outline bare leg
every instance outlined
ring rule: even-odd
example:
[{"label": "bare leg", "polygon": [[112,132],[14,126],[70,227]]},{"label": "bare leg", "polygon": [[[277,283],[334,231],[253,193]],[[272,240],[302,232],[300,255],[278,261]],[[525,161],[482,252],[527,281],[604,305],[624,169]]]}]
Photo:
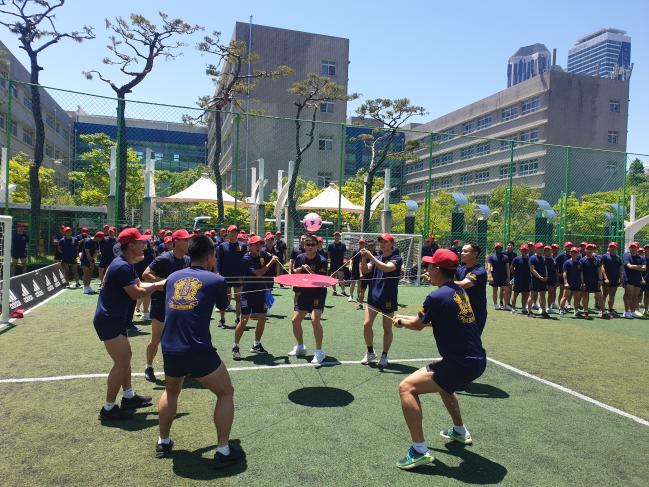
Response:
[{"label": "bare leg", "polygon": [[423,414],[419,397],[421,394],[434,393],[439,393],[443,390],[433,381],[433,374],[424,367],[411,374],[399,384],[399,392],[403,415],[411,435],[412,442],[419,443],[425,442],[422,424]]},{"label": "bare leg", "polygon": [[168,438],[170,435],[170,430],[177,411],[177,406],[178,398],[181,392],[184,379],[183,377],[172,377],[165,375],[165,389],[158,403],[159,429],[159,436],[162,438]]},{"label": "bare leg", "polygon": [[316,349],[320,350],[322,349],[323,335],[323,330],[320,319],[322,312],[321,310],[313,310],[311,315]]},{"label": "bare leg", "polygon": [[295,311],[293,315],[292,322],[294,336],[298,345],[303,345],[304,343],[303,336],[303,332],[301,323],[307,311]]},{"label": "bare leg", "polygon": [[373,323],[377,313],[373,308],[366,306],[365,309],[363,327],[365,343],[367,347],[373,346]]},{"label": "bare leg", "polygon": [[249,315],[247,316],[242,316],[239,322],[236,326],[235,331],[234,343],[239,344],[246,327],[248,321],[250,317]]},{"label": "bare leg", "polygon": [[106,402],[115,403],[120,387],[125,390],[131,388],[131,368],[130,364],[132,352],[127,338],[123,335],[119,335],[118,337],[104,341],[105,348],[113,361],[113,366],[110,371],[107,380]]},{"label": "bare leg", "polygon": [[264,314],[258,314],[257,317],[257,324],[255,330],[255,341],[260,342],[264,333],[267,316]]},{"label": "bare leg", "polygon": [[153,361],[157,353],[163,329],[163,323],[153,318],[151,325],[151,338],[149,343],[146,349],[146,364],[153,364]]},{"label": "bare leg", "polygon": [[224,446],[228,445],[230,433],[234,417],[234,403],[233,399],[234,391],[229,374],[226,368],[225,364],[221,364],[218,369],[206,376],[197,379],[203,386],[213,392],[217,397],[213,418],[217,433],[217,440],[218,446]]},{"label": "bare leg", "polygon": [[383,316],[383,331],[384,329],[383,338],[383,352],[387,354],[391,346],[393,339],[393,325],[391,317],[393,316],[393,312],[389,314],[390,317]]}]

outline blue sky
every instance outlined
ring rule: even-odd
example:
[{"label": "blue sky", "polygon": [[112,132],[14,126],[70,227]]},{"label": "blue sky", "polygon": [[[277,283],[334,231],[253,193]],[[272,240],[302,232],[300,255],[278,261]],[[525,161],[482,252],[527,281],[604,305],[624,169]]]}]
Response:
[{"label": "blue sky", "polygon": [[[59,29],[74,29],[86,24],[95,26],[97,39],[79,44],[66,41],[47,50],[42,57],[42,84],[111,96],[113,92],[99,80],[87,81],[80,71],[102,67],[101,60],[106,54],[107,34],[103,24],[106,17],[127,16],[138,6],[139,13],[155,19],[158,9],[206,27],[207,31],[221,31],[229,39],[235,21],[247,21],[251,14],[255,23],[350,38],[350,69],[349,90],[363,94],[360,101],[350,105],[349,112],[365,98],[406,96],[429,111],[428,120],[506,88],[506,61],[520,46],[539,42],[557,50],[557,62],[565,68],[568,50],[577,38],[602,27],[614,27],[626,30],[632,38],[632,60],[635,64],[631,81],[628,152],[649,153],[649,89],[649,30],[645,27],[649,16],[649,2],[644,0],[617,2],[594,0],[537,2],[534,8],[527,2],[509,0],[482,2],[468,0],[462,3],[429,1],[332,1],[311,3],[302,1],[249,1],[244,3],[209,0],[115,0],[108,2],[89,0],[68,0],[57,16]],[[201,36],[196,36],[184,50],[184,56],[172,62],[160,62],[150,77],[135,89],[132,98],[148,101],[193,106],[197,96],[213,92],[211,82],[203,73],[208,60],[193,48]],[[18,50],[16,38],[3,29],[0,37],[22,61],[27,57]]]}]

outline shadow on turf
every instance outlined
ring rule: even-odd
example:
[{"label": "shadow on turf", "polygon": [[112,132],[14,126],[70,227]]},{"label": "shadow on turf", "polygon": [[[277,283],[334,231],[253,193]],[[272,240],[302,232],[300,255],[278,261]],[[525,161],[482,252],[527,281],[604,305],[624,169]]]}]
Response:
[{"label": "shadow on turf", "polygon": [[257,365],[261,365],[276,366],[282,364],[289,364],[290,362],[288,356],[285,355],[281,356],[274,356],[271,352],[266,354],[254,354],[247,356],[243,357],[236,362],[251,362]]},{"label": "shadow on turf", "polygon": [[[120,429],[126,431],[140,431],[148,428],[155,427],[159,425],[158,415],[157,411],[138,411],[133,415],[133,419],[120,421],[103,421],[105,420],[100,421],[103,426],[107,427]],[[178,419],[189,414],[190,413],[177,413],[175,420]],[[148,418],[151,414],[155,418]]]},{"label": "shadow on turf", "polygon": [[[183,382],[183,386],[182,389],[204,389],[200,382],[195,379],[191,377],[186,377]],[[165,380],[157,379],[155,385],[152,390],[165,390]]]},{"label": "shadow on turf", "polygon": [[445,444],[446,450],[433,448],[429,449],[432,451],[451,455],[461,459],[459,466],[449,466],[444,463],[436,456],[435,460],[430,464],[409,471],[421,475],[439,476],[450,478],[466,483],[475,484],[496,484],[502,482],[508,472],[505,467],[476,453],[472,452],[470,448],[466,448],[458,443],[453,442]]},{"label": "shadow on turf", "polygon": [[350,392],[339,388],[319,386],[320,387],[304,387],[293,391],[288,395],[288,399],[293,403],[309,407],[341,407],[349,405],[355,398]]},{"label": "shadow on turf", "polygon": [[387,367],[383,368],[379,368],[377,363],[373,363],[368,364],[369,368],[378,369],[381,373],[402,374],[410,374],[418,370],[419,368],[408,365],[396,363],[389,363]]},{"label": "shadow on turf", "polygon": [[[213,455],[206,459],[203,455],[210,450],[216,450],[217,444],[192,451],[184,450],[174,450],[171,455],[174,473],[180,477],[196,480],[212,480],[236,475],[244,472],[247,468],[247,461],[245,457],[241,463],[224,469],[215,469],[214,464]],[[229,442],[240,447],[240,440],[234,439]]]},{"label": "shadow on turf", "polygon": [[471,383],[467,388],[462,391],[458,391],[457,394],[475,397],[487,398],[504,399],[511,397],[507,392],[497,387],[493,386],[489,384],[477,383]]}]

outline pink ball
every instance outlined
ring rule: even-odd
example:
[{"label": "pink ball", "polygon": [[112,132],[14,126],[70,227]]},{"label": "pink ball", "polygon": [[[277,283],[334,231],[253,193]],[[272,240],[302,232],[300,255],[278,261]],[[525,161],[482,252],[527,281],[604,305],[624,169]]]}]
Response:
[{"label": "pink ball", "polygon": [[322,221],[320,217],[317,213],[308,213],[304,218],[303,222],[306,231],[311,232],[315,232],[320,229],[322,225]]}]

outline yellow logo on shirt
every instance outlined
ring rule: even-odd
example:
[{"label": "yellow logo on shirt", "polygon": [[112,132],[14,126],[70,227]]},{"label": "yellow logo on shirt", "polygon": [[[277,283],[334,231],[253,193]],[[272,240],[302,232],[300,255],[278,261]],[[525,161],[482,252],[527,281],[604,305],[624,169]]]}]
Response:
[{"label": "yellow logo on shirt", "polygon": [[200,280],[192,277],[181,279],[174,283],[174,295],[169,299],[168,304],[169,308],[177,310],[193,310],[198,304],[198,300],[196,299],[196,295],[203,285]]},{"label": "yellow logo on shirt", "polygon": [[475,317],[469,300],[467,295],[463,289],[459,289],[454,295],[453,298],[459,309],[458,318],[462,324],[470,324],[475,322]]}]

